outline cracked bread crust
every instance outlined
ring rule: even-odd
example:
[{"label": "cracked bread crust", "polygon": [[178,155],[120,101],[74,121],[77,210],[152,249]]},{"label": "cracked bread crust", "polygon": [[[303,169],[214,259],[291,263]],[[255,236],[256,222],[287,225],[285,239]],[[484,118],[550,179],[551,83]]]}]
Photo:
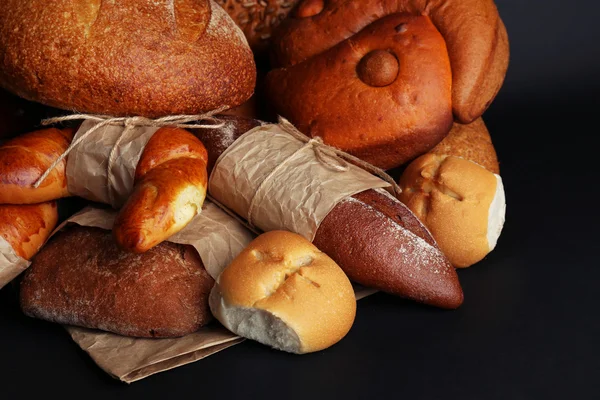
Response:
[{"label": "cracked bread crust", "polygon": [[21,307],[26,315],[58,323],[103,330],[126,336],[155,338],[183,336],[196,331],[212,319],[208,306],[208,296],[214,281],[206,271],[197,253],[192,247],[165,242],[143,254],[135,254],[119,250],[113,240],[111,232],[96,228],[73,226],[55,235],[34,259],[21,284]]},{"label": "cracked bread crust", "polygon": [[258,237],[222,272],[211,294],[210,303],[212,312],[221,323],[233,332],[285,351],[296,353],[304,353],[322,350],[336,343],[346,335],[353,323],[356,311],[356,303],[351,283],[336,263],[304,238],[294,233],[282,231],[272,231]]}]

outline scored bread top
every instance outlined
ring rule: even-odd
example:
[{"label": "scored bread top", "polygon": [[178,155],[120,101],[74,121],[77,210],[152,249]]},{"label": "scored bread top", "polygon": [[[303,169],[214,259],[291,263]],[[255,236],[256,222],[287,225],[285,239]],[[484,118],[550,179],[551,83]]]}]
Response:
[{"label": "scored bread top", "polygon": [[340,340],[347,332],[355,316],[356,306],[353,289],[347,277],[334,261],[301,236],[290,232],[280,231],[271,231],[258,237],[224,270],[218,280],[219,290],[225,302],[228,306],[251,308],[267,311],[280,319],[297,334],[302,345],[302,353],[326,347]]},{"label": "scored bread top", "polygon": [[403,191],[400,198],[430,230],[444,252],[455,267],[467,267],[481,260],[492,249],[488,240],[488,229],[490,208],[500,184],[495,175],[478,164],[459,157],[433,154],[426,154],[410,164],[402,176],[399,183]]},{"label": "scored bread top", "polygon": [[0,85],[27,99],[64,109],[118,116],[135,115],[154,117],[175,114],[195,114],[226,106],[234,107],[248,99],[253,92],[256,76],[256,71],[252,53],[242,33],[222,8],[210,0],[159,0],[153,1],[55,0],[51,7],[39,0],[4,0],[0,12],[0,54],[4,65],[0,72]]}]

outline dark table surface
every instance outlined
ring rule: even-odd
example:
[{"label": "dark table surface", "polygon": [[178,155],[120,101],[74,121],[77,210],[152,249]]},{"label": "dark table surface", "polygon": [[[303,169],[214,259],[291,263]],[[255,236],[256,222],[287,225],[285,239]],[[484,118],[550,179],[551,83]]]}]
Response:
[{"label": "dark table surface", "polygon": [[597,258],[599,215],[598,155],[596,145],[600,81],[599,8],[593,1],[496,0],[511,38],[511,64],[505,86],[485,116],[499,154],[507,195],[507,221],[497,249],[480,264],[459,273],[465,294],[465,304],[457,311],[440,311],[379,293],[359,302],[356,323],[347,337],[336,346],[316,354],[296,356],[278,352],[248,341],[202,361],[154,376],[129,386],[110,379],[78,348],[60,326],[23,317],[10,287],[0,291],[0,398],[27,398],[32,392],[91,399],[110,398],[373,398],[385,396],[412,399],[458,398],[463,399],[600,399],[600,325],[597,295],[600,282],[600,263]]}]

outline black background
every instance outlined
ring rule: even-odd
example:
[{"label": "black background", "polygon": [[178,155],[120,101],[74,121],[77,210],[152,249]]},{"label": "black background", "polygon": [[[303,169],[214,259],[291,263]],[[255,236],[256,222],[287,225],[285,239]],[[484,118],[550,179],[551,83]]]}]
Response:
[{"label": "black background", "polygon": [[594,1],[534,0],[496,0],[511,40],[511,62],[505,86],[485,116],[500,158],[507,195],[507,223],[497,248],[485,261],[459,274],[465,293],[465,303],[459,310],[448,312],[425,307],[380,293],[359,302],[357,320],[348,337],[336,346],[316,354],[294,357],[248,341],[197,363],[162,373],[128,386],[108,378],[72,341],[61,327],[22,316],[10,287],[0,291],[0,398],[23,397],[33,393],[88,398],[292,398],[373,398],[385,396],[410,399],[460,398],[465,399],[600,399],[600,327],[597,294],[600,283],[600,263],[598,259],[599,194],[597,143],[600,83],[600,7]]}]

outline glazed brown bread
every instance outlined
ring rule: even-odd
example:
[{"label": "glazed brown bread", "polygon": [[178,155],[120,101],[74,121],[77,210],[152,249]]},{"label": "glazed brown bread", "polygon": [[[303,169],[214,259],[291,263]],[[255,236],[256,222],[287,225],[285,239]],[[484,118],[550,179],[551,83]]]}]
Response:
[{"label": "glazed brown bread", "polygon": [[445,42],[428,17],[393,14],[376,21],[348,39],[295,65],[273,70],[267,75],[266,84],[267,97],[279,114],[287,118],[305,133],[323,138],[326,143],[350,153],[383,169],[396,167],[428,151],[444,138],[452,126],[452,75]]},{"label": "glazed brown bread", "polygon": [[195,114],[226,106],[232,107],[243,103],[253,92],[256,71],[252,53],[242,33],[220,6],[210,0],[152,1],[125,0],[117,2],[95,0],[56,0],[49,8],[46,2],[38,0],[4,0],[0,9],[0,85],[24,98],[63,109],[116,116],[137,115],[152,117],[177,114]]},{"label": "glazed brown bread", "polygon": [[113,230],[117,243],[124,249],[136,252],[145,252],[184,228],[200,211],[206,195],[207,181],[207,152],[202,143],[189,132],[176,128],[161,128],[151,138],[145,148],[136,168],[135,185],[132,193],[116,218]]},{"label": "glazed brown bread", "polygon": [[[443,37],[447,46],[452,69],[452,104],[455,116],[461,123],[469,123],[479,117],[489,105],[502,85],[508,64],[509,49],[507,32],[493,0],[372,0],[360,1],[332,0],[303,0],[298,6],[292,17],[283,21],[273,36],[273,59],[278,67],[291,67],[332,48],[381,18],[398,13],[428,17]],[[411,30],[405,30],[409,40],[422,41]],[[327,73],[315,69],[314,73]]]},{"label": "glazed brown bread", "polygon": [[235,22],[243,31],[250,45],[256,56],[261,57],[265,55],[269,46],[273,30],[278,26],[280,22],[286,18],[298,0],[216,0],[217,3],[223,7]]},{"label": "glazed brown bread", "polygon": [[482,117],[469,124],[465,124],[455,123],[447,137],[428,153],[434,154],[454,156],[463,158],[479,164],[491,172],[496,174],[500,173],[497,155],[490,136]]},{"label": "glazed brown bread", "polygon": [[[144,252],[176,233],[185,227],[200,210],[206,196],[207,176],[207,153],[202,143],[193,135],[184,129],[165,127],[159,129],[149,140],[138,163],[132,193],[120,211],[115,223],[115,238],[124,249],[136,252]],[[73,138],[73,130],[48,129],[24,135],[9,141],[0,147],[0,204],[27,204],[53,200],[70,195],[67,185],[66,168],[68,157],[56,167],[37,189],[32,186],[45,171],[69,146]]]},{"label": "glazed brown bread", "polygon": [[[358,283],[430,305],[443,308],[456,308],[462,304],[463,294],[456,272],[448,260],[440,250],[429,232],[407,207],[384,191],[367,190],[337,204],[321,224],[317,232],[313,243],[335,261],[353,281]],[[251,126],[260,122],[246,122],[229,123],[227,127],[216,131],[196,130],[195,132],[208,149],[210,170],[218,156]]]},{"label": "glazed brown bread", "polygon": [[199,257],[193,248],[171,243],[163,243],[143,255],[124,252],[117,248],[110,232],[95,228],[83,227],[73,227],[55,235],[36,257],[21,283],[21,308],[29,316],[59,323],[103,330],[126,336],[158,338],[182,336],[194,332],[212,319],[208,307],[208,296],[214,281],[205,270]]},{"label": "glazed brown bread", "polygon": [[56,202],[48,202],[46,203],[31,205],[0,205],[0,236],[8,242],[14,250],[17,255],[27,260],[31,259],[39,250],[49,237],[56,226],[58,219],[58,214]]},{"label": "glazed brown bread", "polygon": [[222,272],[211,292],[209,303],[214,316],[227,328],[238,335],[252,339],[281,350],[301,354],[318,351],[329,347],[341,340],[350,330],[356,314],[356,301],[351,283],[337,264],[300,235],[284,231],[272,231],[258,237]]},{"label": "glazed brown bread", "polygon": [[70,129],[56,129],[52,128],[26,134],[8,141],[0,146],[0,204],[31,204],[49,201],[69,196],[66,177],[66,160],[62,160],[37,189],[32,186],[46,170],[69,146],[75,132]]}]

